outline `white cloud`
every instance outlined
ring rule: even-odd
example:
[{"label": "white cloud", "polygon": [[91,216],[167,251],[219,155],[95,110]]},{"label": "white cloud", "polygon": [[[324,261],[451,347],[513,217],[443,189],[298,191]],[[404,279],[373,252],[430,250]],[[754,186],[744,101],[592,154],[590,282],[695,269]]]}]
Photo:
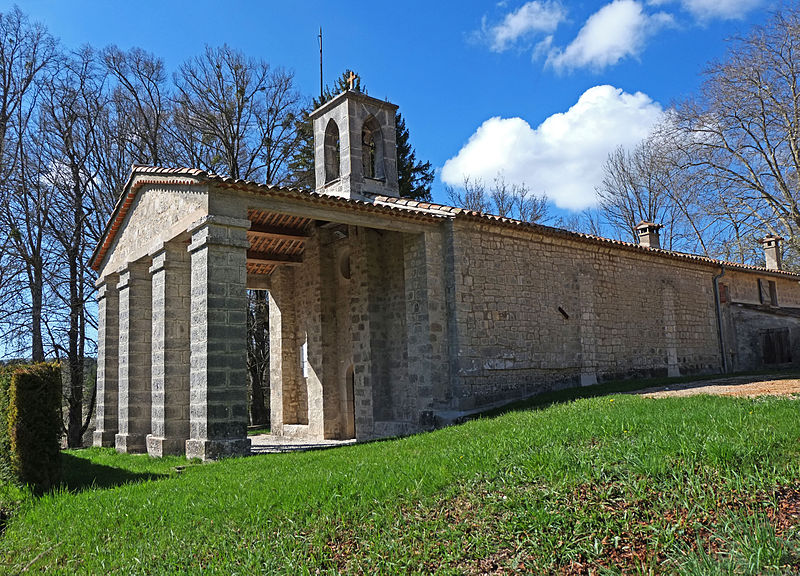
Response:
[{"label": "white cloud", "polygon": [[569,70],[582,67],[591,67],[598,70],[614,64],[625,57],[638,55],[644,47],[646,39],[664,26],[672,23],[672,17],[668,14],[661,12],[651,15],[644,12],[641,4],[634,0],[615,0],[590,16],[573,41],[564,49],[554,49],[548,56],[547,63],[557,70]]},{"label": "white cloud", "polygon": [[447,185],[460,186],[465,175],[489,183],[501,172],[509,183],[526,183],[535,193],[544,193],[561,209],[580,210],[596,204],[595,188],[602,182],[602,167],[609,153],[618,146],[632,147],[646,136],[663,115],[661,106],[644,93],[629,94],[608,84],[588,89],[568,111],[552,115],[534,129],[522,118],[490,118],[480,126],[456,156],[447,160],[441,171],[441,178]]},{"label": "white cloud", "polygon": [[520,40],[536,34],[548,34],[554,32],[558,26],[566,17],[566,10],[558,1],[548,0],[543,1],[535,0],[526,3],[517,10],[507,14],[499,24],[489,26],[484,18],[482,29],[483,36],[488,40],[491,50],[497,52],[502,52],[511,47]]},{"label": "white cloud", "polygon": [[[680,0],[681,6],[698,20],[703,22],[714,19],[741,19],[745,17],[747,13],[763,4],[763,0]],[[667,0],[651,0],[651,4],[665,4]]]}]

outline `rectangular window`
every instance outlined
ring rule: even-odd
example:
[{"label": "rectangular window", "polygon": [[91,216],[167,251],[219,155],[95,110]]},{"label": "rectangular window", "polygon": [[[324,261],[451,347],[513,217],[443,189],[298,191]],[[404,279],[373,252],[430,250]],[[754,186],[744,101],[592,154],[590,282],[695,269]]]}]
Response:
[{"label": "rectangular window", "polygon": [[769,281],[768,284],[770,303],[773,306],[778,306],[778,302],[776,285],[776,281]]}]

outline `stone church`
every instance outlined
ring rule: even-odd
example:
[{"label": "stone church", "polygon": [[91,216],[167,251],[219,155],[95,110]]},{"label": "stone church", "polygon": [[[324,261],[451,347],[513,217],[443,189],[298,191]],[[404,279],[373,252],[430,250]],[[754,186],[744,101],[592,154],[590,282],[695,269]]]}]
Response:
[{"label": "stone church", "polygon": [[765,238],[766,268],[746,266],[660,249],[657,224],[642,222],[638,245],[398,197],[394,105],[349,89],[314,111],[316,189],[300,190],[236,180],[196,170],[135,166],[92,259],[99,291],[98,386],[95,445],[158,456],[174,452],[207,459],[247,453],[246,288],[269,290],[271,433],[309,439],[369,439],[408,434],[453,422],[457,418],[545,391],[624,377],[727,372],[800,362],[800,276],[781,270],[779,238]]}]

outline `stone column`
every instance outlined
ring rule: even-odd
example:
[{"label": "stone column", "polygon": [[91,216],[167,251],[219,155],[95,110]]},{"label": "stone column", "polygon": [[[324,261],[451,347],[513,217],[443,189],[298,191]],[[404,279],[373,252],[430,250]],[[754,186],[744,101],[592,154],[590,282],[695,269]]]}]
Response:
[{"label": "stone column", "polygon": [[191,308],[190,331],[191,344],[190,393],[190,437],[186,442],[186,456],[205,460],[249,453],[250,442],[246,434],[248,420],[247,407],[246,334],[246,251],[249,246],[246,235],[249,220],[217,216],[208,216],[193,226],[189,251],[191,255]]},{"label": "stone column", "polygon": [[152,324],[151,309],[152,305],[151,282],[149,272],[149,260],[129,263],[127,268],[120,272],[119,291],[119,431],[115,439],[116,449],[120,452],[144,452],[146,448],[145,438],[151,429],[151,348]]},{"label": "stone column", "polygon": [[116,274],[109,274],[98,281],[98,359],[97,370],[96,427],[93,438],[93,445],[107,447],[115,446],[115,437],[118,431],[118,380],[119,370],[118,366],[119,342],[119,294],[116,287],[120,277]]},{"label": "stone column", "polygon": [[187,249],[187,242],[176,240],[164,244],[163,248],[153,256],[153,264],[150,269],[152,276],[152,433],[147,436],[147,449],[151,456],[160,457],[166,454],[184,454],[186,441],[189,437],[189,374],[190,352],[189,328],[190,314],[190,259]]}]

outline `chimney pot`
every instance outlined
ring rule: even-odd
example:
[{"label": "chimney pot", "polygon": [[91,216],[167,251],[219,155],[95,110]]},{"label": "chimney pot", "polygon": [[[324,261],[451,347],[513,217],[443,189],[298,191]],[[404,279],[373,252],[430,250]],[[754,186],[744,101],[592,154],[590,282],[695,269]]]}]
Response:
[{"label": "chimney pot", "polygon": [[660,243],[660,236],[659,231],[663,226],[652,222],[642,221],[635,228],[638,236],[639,244],[644,247],[653,248],[661,248]]},{"label": "chimney pot", "polygon": [[781,252],[781,248],[780,244],[783,238],[771,234],[762,239],[761,242],[764,249],[766,268],[770,270],[782,270]]}]

